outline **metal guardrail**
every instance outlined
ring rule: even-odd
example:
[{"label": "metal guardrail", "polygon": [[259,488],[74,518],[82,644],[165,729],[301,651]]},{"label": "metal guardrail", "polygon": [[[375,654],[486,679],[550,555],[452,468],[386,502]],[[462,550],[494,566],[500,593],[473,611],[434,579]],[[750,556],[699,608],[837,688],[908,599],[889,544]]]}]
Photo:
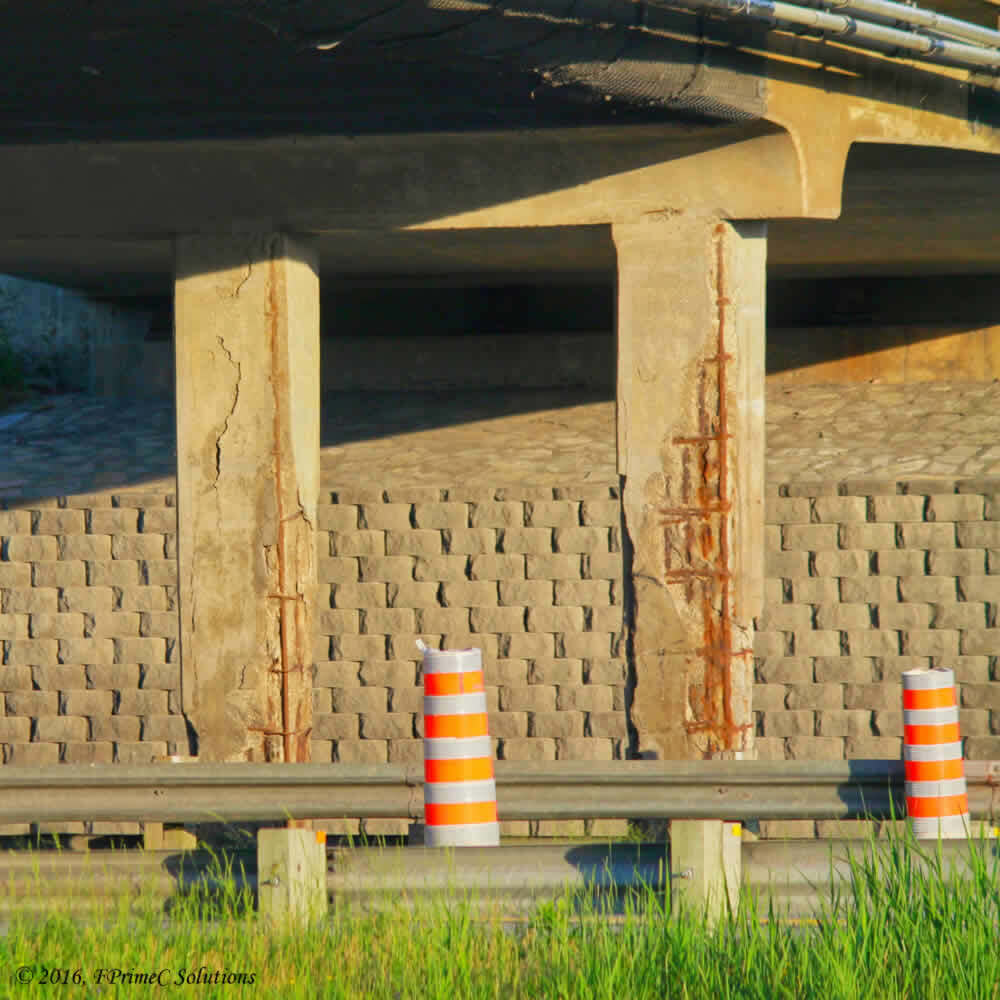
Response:
[{"label": "metal guardrail", "polygon": [[[411,905],[434,896],[456,896],[512,918],[567,892],[601,894],[606,903],[623,902],[629,892],[686,894],[691,884],[684,872],[672,871],[669,847],[664,844],[592,844],[524,845],[448,850],[421,847],[335,849],[328,854],[327,894],[340,905],[365,909]],[[133,851],[80,853],[45,851],[0,854],[0,920],[12,914],[62,912],[86,915],[123,901],[156,900],[164,902],[194,890],[209,891],[220,888],[216,856],[205,852]],[[835,897],[845,901],[853,890],[851,858],[857,863],[879,849],[872,841],[762,841],[742,843],[742,886],[753,896],[761,916],[808,917]],[[968,878],[974,851],[994,874],[1000,865],[1000,842],[993,840],[951,841],[928,846],[927,856],[912,858],[916,867],[927,867],[939,849],[944,872]],[[234,888],[257,891],[257,857],[249,853],[230,856],[228,870]]]},{"label": "metal guardrail", "polygon": [[[300,818],[423,818],[422,765],[258,764],[162,763],[142,766],[111,765],[30,767],[0,766],[0,823],[81,821],[222,822]],[[528,763],[497,761],[495,767],[500,819],[662,818],[691,819],[882,819],[905,816],[902,762],[870,760],[836,762],[698,761],[558,762]],[[979,820],[1000,816],[1000,760],[965,763],[971,815]]]}]

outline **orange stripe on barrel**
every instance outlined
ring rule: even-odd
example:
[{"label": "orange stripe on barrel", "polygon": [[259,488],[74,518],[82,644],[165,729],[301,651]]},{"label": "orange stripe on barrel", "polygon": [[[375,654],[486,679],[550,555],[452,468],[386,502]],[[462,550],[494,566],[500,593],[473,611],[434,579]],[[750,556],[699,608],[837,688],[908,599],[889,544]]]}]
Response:
[{"label": "orange stripe on barrel", "polygon": [[488,780],[494,778],[492,759],[487,757],[480,758],[447,760],[425,760],[425,782],[447,782]]},{"label": "orange stripe on barrel", "polygon": [[925,781],[959,779],[964,778],[964,771],[962,759],[953,759],[940,761],[905,761],[905,776],[907,781]]},{"label": "orange stripe on barrel", "polygon": [[482,671],[471,671],[467,672],[425,674],[423,681],[425,694],[432,696],[442,696],[469,693],[476,693],[484,691],[484,676]]},{"label": "orange stripe on barrel", "polygon": [[908,797],[906,801],[908,816],[916,818],[929,818],[958,815],[963,815],[968,812],[968,805],[967,794],[933,797]]},{"label": "orange stripe on barrel", "polygon": [[911,745],[930,745],[944,743],[957,742],[960,738],[959,727],[957,723],[952,723],[941,725],[904,725],[904,742]]},{"label": "orange stripe on barrel", "polygon": [[903,710],[917,710],[956,707],[955,688],[951,686],[944,688],[920,690],[916,689],[903,691]]},{"label": "orange stripe on barrel", "polygon": [[425,716],[424,725],[424,738],[467,738],[484,736],[488,735],[488,718],[486,713],[474,713],[458,715],[431,715]]},{"label": "orange stripe on barrel", "polygon": [[425,803],[425,824],[434,826],[443,825],[452,825],[497,822],[498,818],[496,802],[448,803]]}]

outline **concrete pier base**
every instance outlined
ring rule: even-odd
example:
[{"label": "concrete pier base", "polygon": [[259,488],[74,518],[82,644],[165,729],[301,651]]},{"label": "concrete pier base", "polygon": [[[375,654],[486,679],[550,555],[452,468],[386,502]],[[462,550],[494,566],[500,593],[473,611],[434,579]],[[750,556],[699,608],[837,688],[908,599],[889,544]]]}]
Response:
[{"label": "concrete pier base", "polygon": [[319,471],[319,283],[313,253],[283,234],[254,234],[186,236],[176,239],[175,334],[176,350],[178,543],[183,705],[194,752],[202,761],[306,761],[310,757],[313,623],[316,582],[315,534]]}]

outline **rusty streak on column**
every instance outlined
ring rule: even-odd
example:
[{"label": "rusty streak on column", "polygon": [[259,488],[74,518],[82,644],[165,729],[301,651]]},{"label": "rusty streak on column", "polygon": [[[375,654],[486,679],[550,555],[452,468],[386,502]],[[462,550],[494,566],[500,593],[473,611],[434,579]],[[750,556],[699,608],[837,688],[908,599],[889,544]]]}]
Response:
[{"label": "rusty streak on column", "polygon": [[281,233],[178,236],[175,245],[175,331],[177,395],[179,557],[182,706],[201,761],[307,761],[310,757],[316,573],[315,534],[319,476],[319,285],[316,258],[309,248]]},{"label": "rusty streak on column", "polygon": [[629,714],[637,753],[660,759],[738,758],[753,756],[754,736],[751,706],[753,618],[760,613],[763,593],[764,333],[765,226],[758,223],[734,223],[678,211],[659,214],[612,228],[618,255],[618,469],[623,482],[623,518],[632,565],[626,567],[626,618],[632,692]]}]

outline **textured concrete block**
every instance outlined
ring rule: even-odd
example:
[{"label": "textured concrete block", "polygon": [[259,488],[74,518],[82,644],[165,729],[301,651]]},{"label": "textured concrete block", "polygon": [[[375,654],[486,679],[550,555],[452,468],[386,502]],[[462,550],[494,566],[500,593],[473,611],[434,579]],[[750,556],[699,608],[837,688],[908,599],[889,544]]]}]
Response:
[{"label": "textured concrete block", "polygon": [[116,661],[120,663],[161,663],[167,661],[167,645],[165,639],[157,637],[141,637],[137,638],[114,638]]},{"label": "textured concrete block", "polygon": [[314,686],[318,688],[341,687],[351,687],[360,685],[360,674],[361,664],[357,661],[322,661],[316,663],[314,681]]},{"label": "textured concrete block", "polygon": [[32,516],[29,510],[0,510],[0,536],[23,535],[31,534]]},{"label": "textured concrete block", "polygon": [[481,502],[469,504],[469,523],[470,527],[503,528],[522,526],[525,521],[524,502],[505,501],[503,502]]},{"label": "textured concrete block", "polygon": [[[555,582],[554,603],[560,606],[606,606],[611,604],[611,585],[609,580],[597,579],[599,580],[560,580]],[[531,603],[541,604],[546,602],[540,601]]]},{"label": "textured concrete block", "polygon": [[791,524],[782,526],[782,549],[789,551],[813,551],[834,550],[839,547],[839,533],[837,524]]},{"label": "textured concrete block", "polygon": [[816,624],[818,629],[860,630],[872,627],[872,616],[870,606],[864,603],[834,603],[819,606],[816,610]]},{"label": "textured concrete block", "polygon": [[441,596],[442,604],[446,607],[489,607],[498,605],[498,584],[493,581],[474,581],[452,582],[444,582],[441,588]]},{"label": "textured concrete block", "polygon": [[444,549],[447,553],[471,555],[494,554],[497,547],[497,533],[495,529],[489,528],[461,528],[457,529],[447,529],[442,532],[442,540]]},{"label": "textured concrete block", "polygon": [[505,658],[519,658],[523,657],[528,659],[551,658],[555,656],[555,636],[551,634],[526,632],[502,636],[499,645],[501,656]]},{"label": "textured concrete block", "polygon": [[168,693],[163,690],[122,690],[118,692],[118,700],[115,713],[122,716],[140,716],[163,715],[169,714],[168,709]]},{"label": "textured concrete block", "polygon": [[752,700],[753,709],[757,712],[766,712],[785,711],[785,699],[788,688],[782,684],[768,684],[758,683],[753,685]]},{"label": "textured concrete block", "polygon": [[846,549],[888,550],[896,546],[896,525],[892,523],[850,523],[842,525],[839,536],[841,546]]},{"label": "textured concrete block", "polygon": [[758,760],[767,760],[769,761],[785,759],[785,738],[768,738],[758,736],[755,741],[755,746]]},{"label": "textured concrete block", "polygon": [[387,531],[385,535],[385,551],[386,555],[436,556],[442,553],[442,532],[434,530],[411,529],[407,531]]},{"label": "textured concrete block", "polygon": [[775,631],[768,632],[758,631],[753,635],[753,649],[756,657],[779,657],[785,655],[789,645],[789,640],[785,632]]},{"label": "textured concrete block", "polygon": [[[27,562],[0,562],[0,588],[8,588],[12,590],[31,587],[32,579],[32,565]],[[70,564],[80,567],[80,571],[84,569],[83,563]],[[72,583],[83,583],[85,579],[85,571],[83,578]],[[58,562],[43,565],[52,566],[60,566]],[[58,583],[47,584],[58,587]]]},{"label": "textured concrete block", "polygon": [[796,656],[835,656],[841,654],[841,635],[840,631],[822,630],[794,632],[794,651]]},{"label": "textured concrete block", "polygon": [[627,673],[627,665],[624,659],[615,658],[609,659],[594,658],[584,660],[584,678],[586,683],[605,684],[621,686],[625,684]]},{"label": "textured concrete block", "polygon": [[901,687],[899,683],[887,683],[857,684],[845,684],[844,689],[844,709],[895,711],[901,709]]},{"label": "textured concrete block", "polygon": [[54,742],[45,742],[23,743],[13,742],[7,745],[7,754],[5,762],[15,766],[46,766],[59,763],[60,753],[59,744]]},{"label": "textured concrete block", "polygon": [[956,681],[960,686],[967,683],[974,684],[987,684],[990,680],[990,667],[991,657],[984,655],[966,656],[932,658],[932,666],[936,668],[945,668],[954,670]]},{"label": "textured concrete block", "polygon": [[812,737],[815,733],[814,712],[809,710],[787,711],[770,714],[765,714],[763,721],[764,736],[774,738],[804,735]]},{"label": "textured concrete block", "polygon": [[23,589],[11,590],[5,596],[5,614],[11,614],[50,615],[58,612],[59,604],[59,591],[55,588],[28,587]]},{"label": "textured concrete block", "polygon": [[388,762],[395,764],[423,764],[423,741],[418,739],[400,738],[388,740]]},{"label": "textured concrete block", "polygon": [[355,557],[332,557],[320,556],[317,561],[317,578],[319,583],[342,583],[357,582],[360,576],[359,559]]},{"label": "textured concrete block", "polygon": [[928,555],[928,569],[929,575],[938,576],[952,576],[981,575],[986,573],[987,561],[987,549],[953,549],[949,550],[932,551]]},{"label": "textured concrete block", "polygon": [[[424,709],[424,691],[422,687],[397,687],[389,690],[389,713],[407,713],[411,716],[422,713]],[[486,701],[489,705],[489,696]]]},{"label": "textured concrete block", "polygon": [[914,549],[898,550],[878,551],[874,554],[877,574],[893,577],[915,577],[925,573],[927,557],[925,552]]},{"label": "textured concrete block", "polygon": [[612,656],[612,635],[604,632],[565,632],[557,637],[557,650],[561,656],[585,659],[606,658]]},{"label": "textured concrete block", "polygon": [[897,578],[875,576],[871,577],[844,578],[839,581],[841,600],[852,603],[864,603],[877,604],[894,602],[899,600],[899,585]]},{"label": "textured concrete block", "polygon": [[1000,521],[988,521],[974,522],[961,522],[956,525],[957,541],[962,548],[995,548],[1000,546]]},{"label": "textured concrete block", "polygon": [[983,601],[995,603],[1000,601],[1000,575],[971,575],[960,577],[958,581],[958,593],[962,600],[969,601]]},{"label": "textured concrete block", "polygon": [[797,629],[811,629],[813,625],[813,608],[811,604],[785,603],[765,607],[757,625],[761,631],[793,631]]},{"label": "textured concrete block", "polygon": [[336,688],[332,691],[333,712],[339,714],[372,714],[383,713],[387,712],[388,700],[387,688],[381,687],[366,686],[364,687]]},{"label": "textured concrete block", "polygon": [[499,598],[502,605],[519,607],[524,608],[530,606],[549,606],[553,604],[554,588],[558,585],[549,580],[512,580],[499,583]]},{"label": "textured concrete block", "polygon": [[360,734],[362,739],[386,740],[409,739],[414,738],[414,713],[398,712],[387,712],[389,713],[360,714]]},{"label": "textured concrete block", "polygon": [[372,530],[358,530],[343,532],[329,532],[330,548],[330,555],[344,557],[370,555],[382,556],[387,554],[386,549],[386,537],[385,532]]},{"label": "textured concrete block", "polygon": [[139,584],[139,563],[134,560],[87,560],[86,565],[86,581],[87,585],[121,587]]},{"label": "textured concrete block", "polygon": [[758,682],[768,684],[811,683],[813,679],[813,660],[806,656],[787,657],[777,656],[760,659],[756,669]]},{"label": "textured concrete block", "polygon": [[[966,655],[1000,656],[1000,627],[990,629],[970,629],[961,634],[961,654]],[[935,653],[930,655],[953,655],[959,650],[955,649],[945,653]],[[948,633],[958,636],[960,633]]]},{"label": "textured concrete block", "polygon": [[809,499],[801,497],[766,496],[765,501],[765,523],[770,524],[784,525],[791,524],[808,524],[811,520],[811,512]]},{"label": "textured concrete block", "polygon": [[[949,629],[933,628],[924,630],[916,629],[903,630],[900,634],[901,643],[900,651],[903,655],[926,656],[949,656],[958,654],[960,634],[957,630]],[[975,649],[967,652],[974,653]]]},{"label": "textured concrete block", "polygon": [[344,633],[357,634],[361,631],[360,624],[360,611],[356,609],[334,609],[321,611],[317,616],[317,630],[322,635],[336,635]]},{"label": "textured concrete block", "polygon": [[570,711],[561,710],[553,712],[533,712],[529,721],[529,736],[533,737],[564,738],[582,738],[584,734],[584,713],[580,711]]},{"label": "textured concrete block", "polygon": [[592,608],[585,609],[585,623],[584,627],[587,631],[598,632],[621,632],[623,628],[623,614],[621,606],[600,606]]},{"label": "textured concrete block", "polygon": [[955,522],[963,522],[983,520],[985,499],[982,495],[968,494],[934,494],[927,497],[926,517],[928,521]]},{"label": "textured concrete block", "polygon": [[359,764],[377,764],[386,763],[388,759],[388,749],[386,741],[380,740],[365,740],[344,738],[336,741],[335,746],[336,761],[340,763]]},{"label": "textured concrete block", "polygon": [[516,686],[528,683],[528,661],[524,659],[501,659],[496,660],[491,666],[490,670],[486,672],[486,683],[502,686]]},{"label": "textured concrete block", "polygon": [[129,742],[139,741],[141,729],[141,720],[135,716],[114,715],[112,716],[95,716],[91,718],[90,723],[91,738],[96,741]]},{"label": "textured concrete block", "polygon": [[874,735],[872,714],[870,710],[864,709],[842,710],[823,710],[818,713],[818,733],[821,737],[836,738],[864,738]]},{"label": "textured concrete block", "polygon": [[[418,609],[416,616],[416,629],[421,632],[425,632],[434,634],[452,632],[470,631],[470,609],[466,607],[452,607],[448,608],[434,607]],[[523,622],[523,608],[522,610],[522,624]]]},{"label": "textured concrete block", "polygon": [[386,637],[381,635],[357,635],[343,634],[332,637],[330,647],[331,655],[337,659],[350,660],[385,659],[387,654],[386,649]]},{"label": "textured concrete block", "polygon": [[552,535],[554,529],[546,528],[524,528],[512,527],[501,530],[498,535],[497,546],[500,552],[511,554],[543,555],[553,552]]},{"label": "textured concrete block", "polygon": [[430,609],[438,607],[438,583],[431,581],[422,582],[408,581],[399,583],[389,583],[387,590],[388,603],[390,607],[399,608]]},{"label": "textured concrete block", "polygon": [[317,526],[320,532],[336,531],[341,532],[348,532],[357,530],[360,526],[359,521],[359,509],[357,505],[351,504],[332,504],[320,503],[317,508]]},{"label": "textured concrete block", "polygon": [[607,551],[610,549],[609,530],[601,527],[573,527],[569,528],[555,528],[553,542],[556,552],[569,554],[576,553],[586,553]]},{"label": "textured concrete block", "polygon": [[[111,558],[118,560],[130,560],[163,559],[165,555],[165,536],[157,533],[149,534],[123,535],[111,535]],[[65,539],[62,550],[64,555],[69,558],[98,559],[107,558],[102,549],[96,547],[98,542],[105,536],[94,536]],[[88,551],[85,542],[95,546],[93,552]],[[74,546],[74,551],[70,551],[70,541],[80,544]]]},{"label": "textured concrete block", "polygon": [[467,577],[467,570],[469,566],[469,557],[464,555],[437,555],[439,556],[418,557],[415,562],[414,577],[416,581],[464,581]]},{"label": "textured concrete block", "polygon": [[789,760],[820,760],[835,761],[844,759],[844,739],[818,736],[799,736],[786,739],[786,754]]},{"label": "textured concrete block", "polygon": [[582,632],[584,627],[584,617],[582,607],[567,607],[541,606],[529,608],[527,612],[527,630],[533,632]]},{"label": "textured concrete block", "polygon": [[965,759],[972,760],[993,760],[1000,759],[1000,734],[990,736],[974,737],[965,740]]},{"label": "textured concrete block", "polygon": [[[569,573],[565,574],[553,574],[555,579],[568,579],[576,575],[581,575],[587,579],[606,579],[614,582],[623,580],[623,559],[621,554],[617,552],[594,552],[583,556],[582,567],[582,574]],[[565,558],[571,560],[576,557],[570,556],[566,557],[552,556],[553,560]],[[572,561],[564,565],[573,566]]]},{"label": "textured concrete block", "polygon": [[890,710],[874,711],[872,719],[872,728],[876,736],[883,737],[898,737],[903,735],[903,713],[899,708],[889,709]]},{"label": "textured concrete block", "polygon": [[33,513],[31,517],[31,533],[38,535],[59,535],[82,534],[85,530],[85,515],[82,510],[72,509],[42,509]]},{"label": "textured concrete block", "polygon": [[8,537],[6,544],[6,560],[12,562],[31,562],[55,560],[59,557],[59,546],[56,538],[52,536],[13,535]]},{"label": "textured concrete block", "polygon": [[900,640],[901,633],[893,630],[877,629],[868,629],[864,630],[849,630],[844,633],[846,640],[846,652],[851,656],[871,657],[890,656],[898,655],[901,651]]},{"label": "textured concrete block", "polygon": [[413,505],[413,518],[414,526],[420,529],[460,529],[468,526],[470,505],[463,502],[441,502],[437,503],[419,503]]},{"label": "textured concrete block", "polygon": [[523,580],[525,576],[525,557],[520,554],[486,554],[472,556],[469,562],[470,568],[469,576],[473,581],[490,580],[506,581],[511,580]]},{"label": "textured concrete block", "polygon": [[[865,576],[869,574],[871,561],[870,553],[866,550],[817,551],[814,557],[815,575],[821,577],[848,577]],[[794,576],[807,575],[803,573],[791,574]]]},{"label": "textured concrete block", "polygon": [[936,629],[953,629],[957,630],[974,629],[982,629],[987,627],[987,604],[978,602],[933,605],[934,612],[931,626]]},{"label": "textured concrete block", "polygon": [[363,530],[407,532],[411,529],[411,505],[407,503],[363,503],[358,508],[358,527]]},{"label": "textured concrete block", "polygon": [[29,616],[29,638],[34,639],[66,639],[81,638],[84,634],[84,626],[85,618],[82,613],[57,613],[53,614],[37,612]]},{"label": "textured concrete block", "polygon": [[414,632],[416,628],[415,613],[412,609],[403,609],[375,608],[361,610],[360,615],[362,633],[378,635],[403,632],[408,633]]},{"label": "textured concrete block", "polygon": [[113,710],[114,696],[111,691],[85,690],[70,690],[61,693],[59,703],[59,713],[68,716],[91,717],[99,715],[111,715]]},{"label": "textured concrete block", "polygon": [[[418,638],[431,648],[462,648],[477,644],[466,642],[461,646],[453,646],[446,642],[450,637],[444,634],[438,633],[423,632],[414,634],[408,633],[398,633],[387,636],[386,653],[371,659],[383,659],[384,655],[391,659],[416,662],[421,655],[416,644]],[[487,654],[484,650],[484,662]]]},{"label": "textured concrete block", "polygon": [[[609,761],[614,759],[613,741],[609,739],[599,739],[591,737],[583,738],[568,737],[557,740],[557,759],[561,760],[592,761]],[[544,832],[543,821],[539,821],[540,835],[545,836]],[[575,835],[552,832],[552,836],[569,835]]]},{"label": "textured concrete block", "polygon": [[556,706],[559,711],[570,712],[574,711],[587,712],[611,712],[613,708],[613,692],[611,686],[597,685],[560,685],[558,689]]},{"label": "textured concrete block", "polygon": [[[841,600],[839,582],[837,578],[816,578],[805,577],[790,579],[791,595],[792,604],[832,604]],[[776,599],[769,600],[766,594],[765,599],[765,605],[777,603]],[[767,580],[767,585],[777,582],[780,588],[780,581]]]},{"label": "textured concrete block", "polygon": [[580,502],[563,501],[533,501],[525,504],[525,524],[531,527],[556,527],[561,528],[578,526],[580,522]]},{"label": "textured concrete block", "polygon": [[501,742],[499,750],[502,760],[517,761],[551,761],[556,759],[556,743],[554,739],[546,738],[504,738]]},{"label": "textured concrete block", "polygon": [[992,713],[987,709],[962,708],[959,713],[960,732],[965,737],[978,737],[991,735],[990,719]]},{"label": "textured concrete block", "polygon": [[170,714],[149,716],[144,719],[142,725],[142,741],[160,741],[186,744],[188,739],[185,721],[181,715]]},{"label": "textured concrete block", "polygon": [[838,710],[843,708],[844,688],[843,684],[837,683],[831,683],[823,684],[816,683],[812,684],[791,684],[786,687],[786,707],[790,710],[799,710],[806,709],[814,711],[831,709]]},{"label": "textured concrete block", "polygon": [[621,506],[619,500],[588,500],[581,503],[580,516],[582,524],[586,526],[603,527],[610,527],[619,525],[621,520]]},{"label": "textured concrete block", "polygon": [[61,691],[86,689],[88,685],[87,672],[84,666],[77,664],[60,664],[56,665],[35,665],[30,668],[32,677],[33,685],[36,689],[46,691],[57,690]]},{"label": "textured concrete block", "polygon": [[939,523],[907,523],[900,525],[899,533],[901,545],[907,548],[935,550],[945,550],[954,549],[956,540],[955,525],[949,521]]},{"label": "textured concrete block", "polygon": [[902,737],[885,737],[871,736],[862,738],[847,738],[845,742],[845,754],[847,759],[899,759],[902,751]]},{"label": "textured concrete block", "polygon": [[919,495],[904,496],[895,495],[873,496],[872,503],[875,520],[881,522],[923,522],[927,498]]},{"label": "textured concrete block", "polygon": [[925,628],[930,625],[932,610],[932,605],[923,603],[881,603],[876,605],[877,629],[916,629]]},{"label": "textured concrete block", "polygon": [[332,589],[332,599],[335,609],[365,609],[387,606],[387,584],[380,582],[366,582],[364,583],[345,583],[335,584]]},{"label": "textured concrete block", "polygon": [[501,739],[525,737],[528,731],[528,716],[526,712],[506,712],[494,711],[489,713],[488,722],[488,727],[491,737]]},{"label": "textured concrete block", "polygon": [[867,517],[867,498],[854,496],[827,496],[816,498],[812,505],[813,510],[819,522],[824,523],[830,522],[840,524],[846,524],[854,522],[865,522]]},{"label": "textured concrete block", "polygon": [[899,581],[899,589],[900,597],[903,602],[924,603],[952,603],[958,600],[956,581],[954,577],[910,576],[902,576]]},{"label": "textured concrete block", "polygon": [[358,558],[361,582],[382,582],[405,583],[412,581],[413,577],[415,561],[412,556],[363,556]]},{"label": "textured concrete block", "polygon": [[10,666],[31,665],[56,665],[58,661],[58,641],[54,638],[46,638],[38,639],[33,638],[20,640],[7,640],[7,647],[6,664]]},{"label": "textured concrete block", "polygon": [[158,612],[168,610],[168,600],[165,588],[161,586],[141,586],[136,586],[121,588],[118,607],[114,610],[140,612]]},{"label": "textured concrete block", "polygon": [[521,607],[495,607],[491,608],[477,607],[471,609],[469,621],[473,632],[496,633],[513,633],[525,630],[525,609]]},{"label": "textured concrete block", "polygon": [[114,744],[110,742],[66,742],[63,747],[62,762],[69,764],[109,764],[113,762],[114,756]]},{"label": "textured concrete block", "polygon": [[317,713],[314,715],[313,732],[315,738],[329,740],[353,740],[358,738],[360,728],[359,715],[355,713]]}]

